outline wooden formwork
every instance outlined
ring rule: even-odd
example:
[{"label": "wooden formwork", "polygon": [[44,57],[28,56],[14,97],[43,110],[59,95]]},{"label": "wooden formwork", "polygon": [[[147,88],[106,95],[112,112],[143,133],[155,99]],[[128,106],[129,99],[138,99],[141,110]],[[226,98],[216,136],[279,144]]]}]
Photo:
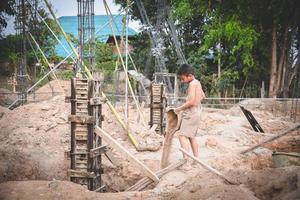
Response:
[{"label": "wooden formwork", "polygon": [[82,185],[86,185],[89,190],[95,190],[99,191],[103,188],[101,180],[101,175],[103,171],[101,167],[101,154],[105,152],[106,147],[101,145],[101,138],[94,133],[94,126],[96,125],[101,127],[102,115],[101,110],[101,101],[98,104],[90,103],[97,93],[95,93],[95,81],[89,81],[86,79],[73,78],[71,84],[71,114],[68,119],[71,123],[71,149],[70,153],[71,161],[71,169],[68,171],[71,181]]},{"label": "wooden formwork", "polygon": [[155,130],[158,134],[163,135],[165,134],[166,121],[164,113],[165,113],[166,106],[165,89],[164,85],[159,83],[152,83],[151,88],[150,110],[150,126],[157,125],[157,127]]}]

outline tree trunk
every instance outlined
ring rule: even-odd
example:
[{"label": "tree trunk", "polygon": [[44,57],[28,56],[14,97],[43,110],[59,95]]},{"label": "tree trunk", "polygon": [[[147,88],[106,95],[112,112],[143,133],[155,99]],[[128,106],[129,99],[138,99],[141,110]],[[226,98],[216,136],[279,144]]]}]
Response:
[{"label": "tree trunk", "polygon": [[275,23],[273,23],[272,38],[272,44],[271,61],[271,71],[270,76],[269,93],[269,97],[276,97],[276,91],[275,91],[277,72],[277,36],[276,31],[277,27]]},{"label": "tree trunk", "polygon": [[287,25],[285,29],[284,36],[283,40],[284,40],[280,50],[280,58],[277,71],[277,77],[275,91],[277,95],[281,92],[282,84],[281,85],[283,78],[284,80],[285,75],[285,71],[286,65],[285,63],[288,52],[287,53],[288,37],[288,33],[289,25]]},{"label": "tree trunk", "polygon": [[295,76],[297,72],[300,67],[300,53],[298,53],[298,56],[297,61],[294,67],[293,66],[291,63],[287,68],[286,72],[285,77],[283,88],[283,96],[284,98],[288,98],[289,96],[289,89],[293,79]]}]

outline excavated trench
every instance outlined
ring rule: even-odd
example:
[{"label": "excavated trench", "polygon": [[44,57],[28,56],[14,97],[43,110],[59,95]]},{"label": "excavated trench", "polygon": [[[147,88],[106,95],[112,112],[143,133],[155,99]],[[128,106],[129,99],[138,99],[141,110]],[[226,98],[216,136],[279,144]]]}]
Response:
[{"label": "excavated trench", "polygon": [[[23,106],[12,111],[1,109],[0,160],[0,183],[12,180],[68,180],[67,173],[70,162],[64,155],[69,146],[70,140],[70,129],[67,119],[69,111],[64,109],[70,105],[64,102],[64,97],[56,97],[49,101]],[[272,155],[273,151],[300,153],[300,141],[299,130],[287,135],[244,156],[237,155],[237,149],[230,149],[231,145],[235,147],[240,143],[244,143],[250,146],[259,142],[256,138],[265,139],[256,133],[252,133],[247,121],[237,115],[229,116],[229,111],[215,110],[211,109],[206,113],[207,117],[204,119],[211,128],[208,136],[199,138],[204,144],[200,147],[206,151],[215,153],[206,160],[209,164],[233,179],[247,186],[259,199],[295,199],[300,198],[300,180],[299,167],[294,166],[275,168]],[[103,181],[107,187],[107,192],[117,192],[125,190],[145,176],[120,156],[118,164],[112,164],[103,157],[104,172]],[[167,176],[162,181],[153,191],[169,191],[173,194],[188,187],[192,184],[196,191],[192,190],[189,195],[203,196],[207,192],[198,187],[206,188],[199,184],[203,181],[215,181],[217,177],[206,179],[207,170],[203,175],[195,173],[194,178],[189,176],[189,172],[182,171],[173,172],[176,176],[180,173],[182,180],[177,186],[175,180]],[[145,152],[142,157],[140,153],[136,152],[137,157],[153,171],[159,170],[159,160],[162,152],[152,153]],[[130,144],[127,140],[120,127],[117,130],[115,122],[108,119],[105,125],[108,130],[113,129],[114,137],[121,140],[126,145]],[[226,132],[226,123],[232,127],[231,122],[233,117],[239,129],[232,129]],[[207,137],[216,138],[216,144],[205,146]],[[291,126],[288,122],[284,121],[279,124],[278,131]],[[278,123],[274,121],[261,122],[264,127],[271,126]],[[203,170],[202,166],[196,165],[195,169]],[[262,113],[262,117],[269,117],[269,115]],[[177,200],[183,196],[175,195]]]}]

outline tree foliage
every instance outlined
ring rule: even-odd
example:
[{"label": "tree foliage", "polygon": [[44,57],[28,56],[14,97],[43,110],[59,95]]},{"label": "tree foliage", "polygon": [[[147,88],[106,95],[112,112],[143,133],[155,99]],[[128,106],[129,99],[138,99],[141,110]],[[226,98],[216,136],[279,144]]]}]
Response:
[{"label": "tree foliage", "polygon": [[[31,38],[30,33],[34,38],[39,46],[50,62],[55,62],[59,59],[55,52],[55,46],[57,42],[53,35],[51,33],[46,26],[38,16],[37,14],[35,18],[35,10],[29,5],[27,5],[26,29],[26,37],[25,35],[27,54],[27,70],[30,76],[34,71],[34,67],[35,63],[39,62],[41,63],[40,68],[37,69],[38,73],[37,77],[38,76],[42,76],[43,74],[48,68],[47,64],[37,46]],[[19,64],[18,60],[20,59],[21,49],[20,47],[22,39],[23,38],[19,35],[12,34],[0,39],[0,62],[3,63],[9,63],[8,67],[6,64],[1,66],[0,70],[3,72],[9,73],[10,75],[15,72]],[[43,17],[46,22],[53,32],[58,33],[58,28],[53,19],[51,19],[49,13],[45,9],[40,1],[38,1],[37,8],[39,15]],[[13,2],[8,1],[7,5],[12,6],[8,9],[13,9]],[[9,14],[15,15],[18,13],[12,12]],[[6,5],[5,2],[3,5],[1,2],[1,6]],[[0,17],[5,12],[1,12]]]},{"label": "tree foliage", "polygon": [[7,16],[11,16],[14,15],[14,5],[15,1],[13,0],[4,0],[6,1],[1,1],[0,6],[0,37],[2,37],[2,32],[5,27],[6,29],[7,23]]},{"label": "tree foliage", "polygon": [[116,58],[113,54],[112,51],[112,47],[108,44],[97,41],[96,44],[96,58],[95,56],[96,61],[96,65],[97,69],[99,69],[103,72],[112,73],[115,69],[116,62]]}]

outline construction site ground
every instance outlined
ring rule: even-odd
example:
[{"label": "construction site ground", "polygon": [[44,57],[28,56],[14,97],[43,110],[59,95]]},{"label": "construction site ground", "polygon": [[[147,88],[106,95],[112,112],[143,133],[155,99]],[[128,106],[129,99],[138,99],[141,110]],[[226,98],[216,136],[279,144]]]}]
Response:
[{"label": "construction site ground", "polygon": [[[273,151],[300,153],[300,138],[299,131],[294,131],[245,155],[240,155],[241,151],[294,126],[295,121],[277,113],[275,116],[269,106],[262,101],[257,100],[253,102],[247,101],[240,103],[251,111],[265,132],[259,133],[254,131],[240,109],[237,105],[228,109],[204,108],[202,118],[201,130],[197,138],[200,145],[200,159],[240,185],[230,185],[195,162],[191,160],[183,166],[164,175],[157,184],[151,185],[143,191],[123,192],[145,176],[121,156],[118,152],[113,150],[117,161],[114,165],[103,156],[104,173],[102,179],[106,186],[107,193],[100,193],[89,191],[83,186],[70,182],[67,173],[70,161],[66,154],[70,147],[70,125],[67,118],[70,113],[70,103],[65,103],[65,97],[69,92],[69,82],[52,82],[53,89],[64,93],[52,96],[47,85],[39,89],[47,94],[42,101],[30,103],[11,110],[0,106],[0,199],[123,199],[208,199],[212,200],[247,199],[300,199],[300,166],[294,165],[283,167],[275,167],[272,156]],[[155,172],[159,170],[162,150],[138,152],[131,143],[126,133],[114,117],[107,106],[103,105],[104,122],[101,127],[138,159]],[[132,103],[129,109],[129,120],[136,138],[143,141],[147,144],[162,144],[164,138],[158,134],[147,137],[141,137],[142,133],[138,133],[139,128],[135,128],[137,112]],[[182,158],[182,153],[178,150],[179,146],[178,137],[174,136],[170,159],[172,164]],[[145,107],[143,112],[145,119],[149,122],[149,108]],[[116,108],[119,113],[123,113],[123,103],[117,103]]]}]

